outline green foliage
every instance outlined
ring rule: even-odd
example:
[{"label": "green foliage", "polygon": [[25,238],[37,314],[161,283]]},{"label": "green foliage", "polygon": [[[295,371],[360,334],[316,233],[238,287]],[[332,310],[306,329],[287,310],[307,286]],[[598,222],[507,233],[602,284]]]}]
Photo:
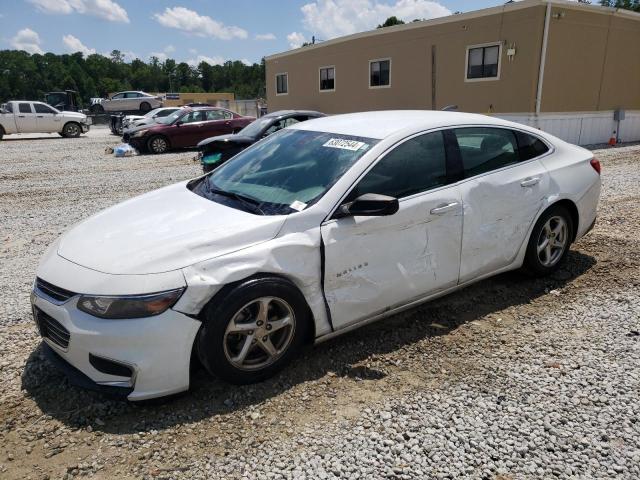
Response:
[{"label": "green foliage", "polygon": [[383,24],[377,26],[377,28],[382,28],[397,25],[401,25],[406,23],[403,20],[399,19],[395,16],[390,16],[392,17],[387,18]]},{"label": "green foliage", "polygon": [[600,6],[620,8],[633,11],[640,12],[640,0],[600,0]]},{"label": "green foliage", "polygon": [[0,101],[23,99],[41,100],[46,92],[70,89],[78,91],[84,106],[88,107],[90,98],[129,89],[150,92],[234,92],[239,99],[265,97],[265,74],[264,59],[260,64],[246,65],[239,61],[228,61],[221,65],[211,65],[203,61],[196,67],[170,59],[162,61],[153,56],[148,62],[137,59],[127,63],[123,54],[116,49],[107,57],[97,54],[85,57],[80,53],[58,55],[51,53],[35,54],[14,50],[0,50]]}]

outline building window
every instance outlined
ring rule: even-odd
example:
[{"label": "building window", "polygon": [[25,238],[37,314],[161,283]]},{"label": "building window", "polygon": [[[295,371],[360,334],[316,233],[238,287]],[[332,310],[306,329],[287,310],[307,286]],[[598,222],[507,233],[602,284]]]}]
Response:
[{"label": "building window", "polygon": [[380,60],[374,60],[370,61],[369,66],[369,72],[370,76],[369,85],[371,87],[390,87],[390,59],[382,59]]},{"label": "building window", "polygon": [[283,95],[288,93],[288,74],[286,73],[276,74],[276,94],[279,95]]},{"label": "building window", "polygon": [[499,79],[500,71],[500,62],[501,44],[489,44],[470,47],[467,48],[467,53],[466,80],[495,80]]},{"label": "building window", "polygon": [[335,67],[331,66],[332,67],[324,67],[320,68],[319,72],[320,86],[320,91],[335,91]]}]

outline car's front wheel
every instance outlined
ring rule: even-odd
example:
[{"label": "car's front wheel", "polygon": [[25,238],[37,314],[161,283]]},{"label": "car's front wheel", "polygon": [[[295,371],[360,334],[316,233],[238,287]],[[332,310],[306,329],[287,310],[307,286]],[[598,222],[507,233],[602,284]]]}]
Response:
[{"label": "car's front wheel", "polygon": [[275,277],[249,280],[218,296],[203,311],[203,324],[197,340],[197,353],[201,362],[210,373],[234,384],[247,384],[261,381],[272,376],[288,364],[300,349],[307,337],[311,321],[308,308],[302,294],[288,281]]},{"label": "car's front wheel", "polygon": [[567,256],[573,236],[574,228],[572,218],[567,209],[562,206],[554,206],[544,212],[534,226],[527,248],[524,265],[525,271],[537,276],[547,275],[558,269]]},{"label": "car's front wheel", "polygon": [[81,129],[79,125],[78,124],[73,122],[68,122],[64,127],[62,132],[64,137],[69,138],[74,138],[78,137],[81,133]]},{"label": "car's front wheel", "polygon": [[156,154],[166,153],[169,149],[169,145],[168,141],[165,137],[161,136],[155,136],[150,138],[147,144],[147,147],[150,152]]}]

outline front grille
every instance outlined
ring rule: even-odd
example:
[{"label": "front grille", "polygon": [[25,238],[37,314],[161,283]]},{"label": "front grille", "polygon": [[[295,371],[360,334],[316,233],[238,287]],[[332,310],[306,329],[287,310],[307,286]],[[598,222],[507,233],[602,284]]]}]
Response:
[{"label": "front grille", "polygon": [[66,349],[69,345],[70,333],[65,327],[56,320],[38,308],[34,306],[34,318],[38,327],[41,336],[47,338],[61,347]]},{"label": "front grille", "polygon": [[53,299],[59,303],[64,303],[69,299],[77,294],[73,292],[55,286],[37,277],[36,282],[36,289],[45,295]]}]

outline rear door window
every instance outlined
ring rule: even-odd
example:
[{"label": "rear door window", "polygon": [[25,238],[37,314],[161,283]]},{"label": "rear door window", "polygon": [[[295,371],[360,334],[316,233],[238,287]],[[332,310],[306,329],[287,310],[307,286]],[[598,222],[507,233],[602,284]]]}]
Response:
[{"label": "rear door window", "polygon": [[513,131],[506,129],[484,127],[454,128],[454,134],[457,140],[462,160],[465,178],[471,177],[502,168],[509,165],[515,164],[520,161],[516,136]]},{"label": "rear door window", "polygon": [[43,104],[37,103],[34,104],[34,105],[36,113],[47,114],[53,114],[56,112],[53,110],[48,106]]},{"label": "rear door window", "polygon": [[447,184],[446,161],[445,147],[442,132],[439,131],[418,136],[404,142],[383,157],[364,177],[349,195],[346,201],[352,201],[363,194],[370,193],[387,195],[396,198],[401,198],[426,191]]},{"label": "rear door window", "polygon": [[208,121],[212,121],[223,120],[227,118],[226,114],[227,113],[221,110],[209,110],[207,111],[206,112],[206,118]]}]

